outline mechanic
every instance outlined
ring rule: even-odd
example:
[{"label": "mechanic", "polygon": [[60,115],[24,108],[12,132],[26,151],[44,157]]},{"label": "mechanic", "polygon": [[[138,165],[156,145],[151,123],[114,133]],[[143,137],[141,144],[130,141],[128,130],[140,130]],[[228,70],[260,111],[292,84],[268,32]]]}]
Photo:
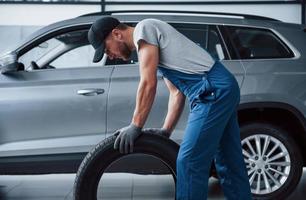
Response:
[{"label": "mechanic", "polygon": [[[113,146],[122,153],[132,152],[135,139],[144,132],[153,131],[165,136],[170,136],[183,110],[186,96],[189,101],[190,111],[187,125],[177,158],[177,175],[176,200],[198,200],[207,199],[208,182],[211,164],[214,161],[222,188],[227,199],[238,200],[247,200],[251,199],[250,187],[241,148],[239,127],[237,117],[237,109],[240,99],[240,92],[238,84],[235,78],[219,61],[215,61],[209,53],[179,32],[168,23],[155,19],[145,19],[139,22],[135,27],[129,26],[112,17],[102,17],[95,21],[88,32],[88,39],[96,51],[92,62],[100,62],[105,52],[110,59],[118,59],[128,60],[135,49],[138,55],[140,76],[136,99],[136,105],[130,125],[117,131],[118,135]],[[168,106],[168,110],[162,129],[142,129],[150,111],[155,97],[157,85],[157,70],[161,73],[170,92]]]}]

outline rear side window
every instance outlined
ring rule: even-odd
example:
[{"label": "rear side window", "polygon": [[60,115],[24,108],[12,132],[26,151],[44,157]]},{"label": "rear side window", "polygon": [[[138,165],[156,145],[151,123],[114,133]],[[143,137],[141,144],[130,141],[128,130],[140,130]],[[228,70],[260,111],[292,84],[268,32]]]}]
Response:
[{"label": "rear side window", "polygon": [[232,59],[259,59],[284,58],[288,58],[295,57],[293,53],[285,43],[276,35],[271,31],[266,29],[256,28],[242,27],[228,26],[219,27],[221,30],[226,42],[229,47],[230,54]]},{"label": "rear side window", "polygon": [[201,27],[195,27],[188,25],[176,25],[175,28],[184,35],[195,43],[199,46],[203,47],[201,48],[207,49],[207,44],[208,30],[208,26],[205,25]]},{"label": "rear side window", "polygon": [[216,60],[219,60],[228,59],[228,57],[225,52],[225,48],[221,40],[217,30],[215,26],[211,25],[207,25],[187,24],[171,24],[171,25],[188,38],[204,49],[209,52],[212,57]]}]

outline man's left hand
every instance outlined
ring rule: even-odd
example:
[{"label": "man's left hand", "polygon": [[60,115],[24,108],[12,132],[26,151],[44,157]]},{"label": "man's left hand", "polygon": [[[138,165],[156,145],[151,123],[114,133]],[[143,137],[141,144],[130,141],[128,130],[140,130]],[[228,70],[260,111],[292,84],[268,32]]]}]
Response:
[{"label": "man's left hand", "polygon": [[118,149],[119,146],[119,149],[120,153],[125,153],[125,154],[133,152],[133,148],[135,139],[140,135],[141,135],[141,128],[131,123],[129,126],[122,128],[119,130],[115,132],[115,134],[119,134],[116,139],[114,145],[114,149]]}]

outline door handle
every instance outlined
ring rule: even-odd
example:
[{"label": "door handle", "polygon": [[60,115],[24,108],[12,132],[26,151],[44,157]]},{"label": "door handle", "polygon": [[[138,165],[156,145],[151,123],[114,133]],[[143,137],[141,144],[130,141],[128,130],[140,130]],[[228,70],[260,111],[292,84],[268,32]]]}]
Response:
[{"label": "door handle", "polygon": [[77,92],[79,95],[90,96],[94,96],[102,94],[106,91],[105,90],[100,88],[89,88],[87,89],[82,89],[77,91]]}]

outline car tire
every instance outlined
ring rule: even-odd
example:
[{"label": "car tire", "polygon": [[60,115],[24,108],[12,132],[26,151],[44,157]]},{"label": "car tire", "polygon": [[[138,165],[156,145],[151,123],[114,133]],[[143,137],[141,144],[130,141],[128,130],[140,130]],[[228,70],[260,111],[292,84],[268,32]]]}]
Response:
[{"label": "car tire", "polygon": [[303,168],[303,162],[301,154],[297,145],[286,130],[280,128],[280,127],[263,122],[258,122],[246,124],[241,126],[241,142],[250,182],[252,194],[255,199],[284,199],[291,194],[296,187],[301,177]]},{"label": "car tire", "polygon": [[[80,165],[75,179],[73,195],[75,200],[97,200],[97,190],[100,179],[107,167],[116,160],[120,158],[127,154],[122,154],[117,150],[113,148],[116,137],[117,136],[113,135],[104,140],[98,144],[86,155],[84,159]],[[142,134],[135,142],[133,153],[140,153],[154,156],[161,160],[167,167],[171,173],[173,177],[175,184],[176,182],[176,162],[177,154],[179,149],[179,145],[173,141],[163,136],[155,134],[146,134]]]}]

